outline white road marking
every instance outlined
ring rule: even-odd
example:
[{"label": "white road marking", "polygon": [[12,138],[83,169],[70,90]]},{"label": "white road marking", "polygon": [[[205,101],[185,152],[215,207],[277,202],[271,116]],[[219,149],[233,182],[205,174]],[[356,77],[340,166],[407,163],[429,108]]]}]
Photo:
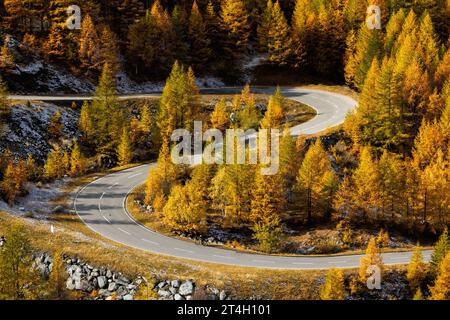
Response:
[{"label": "white road marking", "polygon": [[294,262],[291,264],[296,265],[313,265],[313,263],[303,262]]},{"label": "white road marking", "polygon": [[103,192],[100,198],[100,200],[102,200],[105,194],[105,192]]},{"label": "white road marking", "polygon": [[150,240],[142,238],[141,240],[148,243],[155,245],[158,245],[159,247],[160,244],[156,242],[154,242]]},{"label": "white road marking", "polygon": [[234,257],[232,257],[220,255],[213,255],[214,257],[228,259],[237,259]]},{"label": "white road marking", "polygon": [[111,189],[115,186],[119,184],[117,182],[112,185],[107,188],[110,189]]},{"label": "white road marking", "polygon": [[346,261],[333,261],[329,262],[326,263],[330,264],[344,264],[348,262]]},{"label": "white road marking", "polygon": [[264,260],[252,260],[253,262],[262,263],[274,263],[274,261]]},{"label": "white road marking", "polygon": [[177,248],[174,248],[174,250],[180,251],[193,254],[194,252],[189,250]]},{"label": "white road marking", "polygon": [[120,228],[117,229],[124,233],[128,235],[132,235],[130,233]]},{"label": "white road marking", "polygon": [[138,176],[142,175],[144,173],[136,173],[138,174],[134,174],[128,177],[128,179],[131,179]]},{"label": "white road marking", "polygon": [[108,220],[104,215],[103,217],[107,222],[111,224],[110,220]]}]

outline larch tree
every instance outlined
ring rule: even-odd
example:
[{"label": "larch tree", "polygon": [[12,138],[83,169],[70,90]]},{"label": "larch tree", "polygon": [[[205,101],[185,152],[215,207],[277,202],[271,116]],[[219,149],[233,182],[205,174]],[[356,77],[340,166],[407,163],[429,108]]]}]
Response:
[{"label": "larch tree", "polygon": [[419,289],[423,281],[427,275],[427,266],[423,260],[423,256],[420,247],[416,247],[409,263],[406,276],[410,286],[412,293]]},{"label": "larch tree", "polygon": [[84,101],[82,105],[79,118],[78,127],[82,133],[85,140],[89,141],[93,133],[94,114],[93,116],[92,111],[91,105],[88,101]]},{"label": "larch tree", "polygon": [[65,295],[66,275],[66,271],[65,266],[63,261],[62,252],[58,250],[53,254],[52,269],[48,281],[48,286],[50,290],[51,294],[51,298],[55,300],[64,299]]},{"label": "larch tree", "polygon": [[32,299],[38,298],[40,288],[39,284],[40,280],[38,275],[36,269],[29,267],[33,265],[32,254],[32,250],[28,236],[24,228],[17,224],[13,224],[5,235],[7,240],[0,252],[0,299],[7,300]]},{"label": "larch tree", "polygon": [[268,58],[269,62],[273,64],[283,66],[291,63],[292,55],[292,45],[291,31],[283,12],[278,1],[276,1],[271,8],[268,7],[270,11],[269,15],[271,20],[269,26],[265,32],[269,31],[266,36],[267,38],[267,51],[269,55]]},{"label": "larch tree", "polygon": [[62,154],[61,150],[57,145],[49,154],[46,162],[44,168],[44,174],[45,178],[50,180],[59,179],[63,177],[65,173],[65,169],[64,164],[62,160]]},{"label": "larch tree", "polygon": [[79,53],[79,58],[83,66],[87,69],[94,68],[98,68],[100,61],[100,47],[101,43],[96,28],[90,15],[86,15],[83,20],[81,27]]},{"label": "larch tree", "polygon": [[7,101],[8,92],[6,83],[3,80],[1,76],[0,77],[0,125],[6,122],[9,118],[11,111],[11,109],[8,100]]},{"label": "larch tree", "polygon": [[268,107],[263,119],[262,118],[261,125],[261,129],[280,129],[285,116],[284,111],[284,97],[282,96],[281,89],[278,87],[274,95],[270,97]]},{"label": "larch tree", "polygon": [[217,102],[213,111],[210,118],[212,128],[221,130],[222,131],[226,129],[228,127],[229,123],[229,117],[227,111],[227,107],[226,100],[222,98],[222,99]]},{"label": "larch tree", "polygon": [[450,239],[449,235],[448,230],[446,227],[435,244],[431,258],[430,264],[431,268],[431,272],[433,276],[436,276],[439,270],[441,263],[449,251],[450,253]]},{"label": "larch tree", "polygon": [[195,70],[202,74],[206,71],[205,66],[210,59],[211,51],[210,46],[210,41],[207,36],[206,27],[203,17],[200,11],[196,1],[194,0],[192,7],[191,12],[189,19],[188,35],[188,39],[190,47],[190,61]]},{"label": "larch tree", "polygon": [[259,45],[261,51],[265,52],[267,51],[268,43],[268,38],[269,30],[270,30],[273,17],[273,2],[272,0],[268,0],[264,11],[262,15],[261,20],[257,28],[258,41]]},{"label": "larch tree", "polygon": [[331,166],[331,163],[320,139],[317,139],[316,143],[312,146],[310,148],[306,154],[298,173],[297,178],[297,188],[300,194],[301,201],[304,202],[302,206],[306,214],[307,223],[311,224],[313,220],[313,212],[320,216],[327,218],[330,218],[331,203],[334,193],[335,175]]},{"label": "larch tree", "polygon": [[78,143],[75,143],[71,153],[70,164],[71,171],[70,172],[71,176],[78,176],[84,174],[86,169],[86,161],[82,154]]},{"label": "larch tree", "polygon": [[450,253],[447,253],[443,259],[440,265],[439,272],[436,280],[434,286],[430,287],[431,297],[430,295],[430,300],[450,300]]},{"label": "larch tree", "polygon": [[362,283],[365,283],[367,279],[367,271],[370,266],[377,266],[380,270],[381,276],[384,268],[379,248],[377,247],[376,240],[373,236],[369,241],[366,251],[365,256],[361,258],[360,263],[359,274],[359,278]]},{"label": "larch tree", "polygon": [[343,271],[339,269],[330,269],[327,274],[325,281],[320,290],[320,300],[344,300],[346,296],[345,290],[344,275]]},{"label": "larch tree", "polygon": [[133,158],[133,150],[132,145],[131,143],[128,129],[124,128],[122,134],[120,142],[117,149],[118,161],[119,166],[123,166],[131,163],[131,162]]},{"label": "larch tree", "polygon": [[61,112],[57,111],[50,118],[48,126],[48,132],[50,139],[58,140],[61,136],[63,127],[62,121],[62,117]]},{"label": "larch tree", "polygon": [[240,52],[244,52],[248,43],[250,35],[250,29],[249,16],[245,4],[243,0],[223,0],[221,4],[221,17],[224,30],[228,33],[229,38],[235,48]]},{"label": "larch tree", "polygon": [[163,211],[163,223],[172,230],[197,234],[200,233],[204,233],[206,228],[206,203],[199,191],[189,184],[183,187],[181,186],[175,186],[172,190]]}]

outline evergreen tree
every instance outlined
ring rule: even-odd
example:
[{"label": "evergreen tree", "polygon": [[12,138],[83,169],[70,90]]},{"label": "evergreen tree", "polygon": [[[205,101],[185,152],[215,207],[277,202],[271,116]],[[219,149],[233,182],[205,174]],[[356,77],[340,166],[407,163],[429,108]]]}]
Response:
[{"label": "evergreen tree", "polygon": [[343,271],[339,269],[330,269],[327,274],[325,282],[321,288],[320,292],[320,296],[321,300],[345,300],[345,294],[344,275]]},{"label": "evergreen tree", "polygon": [[304,203],[303,207],[307,216],[307,223],[311,225],[313,218],[313,212],[329,218],[331,206],[331,199],[333,198],[334,190],[334,184],[335,176],[326,152],[323,147],[319,138],[314,145],[310,147],[310,148],[306,154],[297,176],[297,187],[300,193],[301,198]]}]

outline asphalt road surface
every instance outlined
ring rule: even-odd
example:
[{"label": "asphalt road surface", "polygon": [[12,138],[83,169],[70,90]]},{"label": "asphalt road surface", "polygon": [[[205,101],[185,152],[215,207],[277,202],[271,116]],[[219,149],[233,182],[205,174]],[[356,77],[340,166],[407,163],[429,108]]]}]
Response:
[{"label": "asphalt road surface", "polygon": [[[83,222],[95,232],[114,241],[131,247],[158,254],[191,260],[230,265],[250,267],[280,269],[312,269],[351,268],[359,266],[361,255],[329,256],[279,256],[236,252],[232,250],[204,246],[190,242],[165,236],[148,229],[134,220],[127,211],[125,203],[127,196],[135,187],[144,183],[147,177],[149,168],[155,164],[149,164],[108,175],[92,182],[80,190],[76,196],[74,203],[75,210]],[[337,94],[318,90],[295,88],[284,88],[283,95],[288,98],[309,105],[317,111],[317,116],[313,119],[291,129],[292,135],[313,134],[338,125],[343,122],[347,113],[355,108],[356,102],[351,98]],[[385,264],[401,264],[408,263],[412,254],[411,252],[383,253],[383,260]],[[70,96],[45,97],[41,96],[11,96],[10,99],[55,101],[62,100],[80,100],[91,99],[90,97]],[[239,92],[238,88],[201,90],[206,94],[227,94]],[[123,95],[120,99],[137,98],[144,98],[157,95],[142,95]],[[259,88],[254,91],[264,93],[272,93],[275,88]],[[423,255],[425,260],[429,260],[431,252],[427,251]]]}]

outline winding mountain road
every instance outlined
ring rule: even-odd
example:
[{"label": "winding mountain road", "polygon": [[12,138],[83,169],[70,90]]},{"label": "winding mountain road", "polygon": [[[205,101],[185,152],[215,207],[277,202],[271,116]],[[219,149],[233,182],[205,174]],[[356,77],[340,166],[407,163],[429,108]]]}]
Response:
[{"label": "winding mountain road", "polygon": [[[329,256],[279,256],[245,253],[224,249],[204,246],[170,237],[151,231],[134,220],[126,210],[126,196],[137,186],[145,182],[149,169],[156,164],[148,164],[108,175],[92,182],[81,189],[76,196],[74,203],[75,209],[80,218],[89,228],[107,238],[119,243],[142,250],[163,255],[191,260],[222,264],[238,266],[279,269],[312,269],[351,268],[359,266],[361,255]],[[313,134],[338,125],[343,122],[347,113],[355,108],[357,102],[350,98],[342,95],[323,91],[300,88],[283,88],[283,94],[286,98],[298,101],[314,108],[317,112],[317,116],[313,119],[291,129],[292,135]],[[411,252],[383,253],[383,260],[385,264],[400,264],[409,263]],[[85,100],[91,97],[70,96],[58,97],[26,96],[11,96],[10,99],[23,100],[43,100],[47,101],[70,100]],[[240,92],[237,88],[201,90],[206,94],[226,94]],[[121,99],[153,97],[158,95],[129,95],[120,97]],[[273,93],[274,88],[256,88],[254,92],[267,93]],[[423,255],[425,260],[429,260],[431,252],[427,251]]]}]

